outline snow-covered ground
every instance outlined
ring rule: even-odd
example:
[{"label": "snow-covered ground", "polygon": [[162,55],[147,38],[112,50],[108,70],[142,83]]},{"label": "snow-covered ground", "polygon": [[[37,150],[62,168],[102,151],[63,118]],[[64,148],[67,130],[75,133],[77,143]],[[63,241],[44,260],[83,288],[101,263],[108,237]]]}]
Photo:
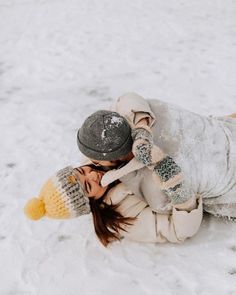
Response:
[{"label": "snow-covered ground", "polygon": [[144,0],[129,1],[125,0],[0,0],[0,178],[1,182],[0,209],[0,295],[110,295],[133,294],[137,295],[194,294],[236,294],[236,223],[205,216],[198,235],[181,245],[142,244],[125,241],[114,244],[106,249],[101,246],[93,232],[91,216],[85,216],[75,220],[62,221],[44,220],[35,223],[26,219],[22,211],[25,202],[32,196],[36,196],[45,180],[58,169],[70,164],[79,164],[81,157],[76,146],[76,131],[87,115],[98,109],[107,108],[113,99],[127,91],[136,91],[145,97],[161,99],[200,113],[221,115],[236,112],[236,2],[232,0],[182,0],[178,1]]}]

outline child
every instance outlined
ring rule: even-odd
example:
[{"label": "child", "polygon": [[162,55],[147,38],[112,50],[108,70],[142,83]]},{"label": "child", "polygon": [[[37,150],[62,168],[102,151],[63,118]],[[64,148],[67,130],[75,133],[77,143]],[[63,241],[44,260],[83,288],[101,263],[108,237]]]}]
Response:
[{"label": "child", "polygon": [[[170,199],[173,193],[185,201],[200,194],[203,199],[204,209],[210,213],[221,216],[236,217],[236,121],[233,117],[208,117],[196,114],[173,105],[157,100],[147,100],[134,93],[129,93],[120,97],[113,106],[111,111],[105,114],[97,112],[88,117],[78,132],[77,138],[79,148],[83,154],[96,164],[116,165],[117,159],[119,166],[109,172],[103,177],[102,184],[107,185],[118,179],[137,196],[146,200],[153,210],[160,213],[167,213],[171,210]],[[155,180],[151,175],[153,168],[160,171],[166,166],[169,173],[161,175],[168,185],[161,188],[162,196],[156,199],[155,193],[157,189],[155,185]],[[181,174],[181,177],[172,183],[173,175]],[[132,147],[128,139],[129,131],[133,140]],[[122,122],[120,118],[125,119],[129,125],[116,122]],[[121,159],[126,165],[121,167]],[[132,159],[133,154],[138,161]],[[139,167],[138,162],[144,165]],[[119,120],[115,118],[116,116],[120,116]],[[114,155],[114,150],[119,152]]]}]

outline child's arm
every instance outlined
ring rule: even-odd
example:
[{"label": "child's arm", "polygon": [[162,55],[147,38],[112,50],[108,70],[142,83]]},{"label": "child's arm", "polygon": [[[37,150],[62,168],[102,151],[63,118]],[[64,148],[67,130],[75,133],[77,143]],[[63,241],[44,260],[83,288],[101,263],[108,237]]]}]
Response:
[{"label": "child's arm", "polygon": [[183,175],[180,166],[175,162],[173,158],[167,155],[158,147],[154,145],[151,128],[154,124],[156,119],[147,101],[140,96],[134,93],[131,93],[124,95],[118,99],[115,106],[115,110],[127,118],[132,128],[132,132],[133,144],[132,151],[136,159],[150,169],[152,169],[161,189],[170,199],[173,204],[181,204],[194,197],[194,193],[186,185],[183,180]]},{"label": "child's arm", "polygon": [[150,165],[149,169],[153,169],[161,190],[169,197],[173,205],[181,204],[189,200],[194,197],[194,193],[186,185],[184,181],[182,171],[180,166],[175,162],[173,158],[166,154],[158,147],[153,144],[153,140],[151,131],[149,127],[146,119],[143,119],[137,123],[137,129],[133,129],[133,135],[134,141],[133,148],[133,152],[137,160],[141,162],[146,165]]},{"label": "child's arm", "polygon": [[157,151],[160,150],[160,152],[163,156],[163,158],[152,166],[153,172],[156,179],[162,192],[168,196],[170,200],[173,205],[179,205],[191,199],[194,199],[195,195],[190,186],[186,184],[184,180],[184,176],[182,172],[181,167],[175,162],[173,158],[169,156],[164,154],[159,148],[155,147]]}]

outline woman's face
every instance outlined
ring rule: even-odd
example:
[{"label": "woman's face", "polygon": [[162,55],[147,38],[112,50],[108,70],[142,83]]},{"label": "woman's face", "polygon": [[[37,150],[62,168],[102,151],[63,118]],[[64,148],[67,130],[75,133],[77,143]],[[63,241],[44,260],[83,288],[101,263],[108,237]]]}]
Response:
[{"label": "woman's face", "polygon": [[93,169],[92,167],[88,166],[83,166],[74,169],[79,180],[82,185],[84,190],[88,196],[88,197],[92,197],[96,199],[98,199],[103,196],[107,188],[108,187],[102,187],[101,185],[101,181],[102,177],[105,173],[105,172]]}]

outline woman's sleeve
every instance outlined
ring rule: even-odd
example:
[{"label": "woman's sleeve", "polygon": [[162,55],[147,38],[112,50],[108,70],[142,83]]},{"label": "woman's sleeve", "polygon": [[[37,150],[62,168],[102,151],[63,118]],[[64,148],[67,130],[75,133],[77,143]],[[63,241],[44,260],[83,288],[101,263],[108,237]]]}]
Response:
[{"label": "woman's sleeve", "polygon": [[203,215],[202,198],[197,197],[196,203],[193,209],[187,210],[189,206],[189,201],[187,201],[185,205],[183,203],[182,209],[178,209],[178,207],[173,207],[172,211],[172,215],[163,215],[156,213],[157,217],[157,235],[164,237],[167,241],[172,242],[183,242],[184,240],[193,236],[197,233],[200,227],[202,220]]},{"label": "woman's sleeve", "polygon": [[[176,243],[180,243],[189,238],[195,235],[198,231],[200,227],[202,219],[203,214],[202,199],[198,196],[197,201],[192,209],[185,209],[189,208],[189,204],[182,204],[182,209],[179,209],[174,206],[171,213],[167,214],[159,214],[152,211],[148,205],[141,210],[138,214],[135,214],[134,209],[134,203],[131,207],[123,205],[123,209],[121,213],[126,217],[136,217],[136,218],[132,225],[127,226],[125,231],[121,234],[125,237],[131,240],[139,242],[154,242],[163,243],[167,242]],[[136,196],[132,196],[133,199]]]},{"label": "woman's sleeve", "polygon": [[141,96],[135,93],[128,93],[119,97],[116,102],[112,105],[111,110],[117,112],[126,118],[130,124],[133,129],[141,120],[146,119],[147,123],[149,127],[152,127],[155,122],[155,116],[150,107],[147,101]]}]

